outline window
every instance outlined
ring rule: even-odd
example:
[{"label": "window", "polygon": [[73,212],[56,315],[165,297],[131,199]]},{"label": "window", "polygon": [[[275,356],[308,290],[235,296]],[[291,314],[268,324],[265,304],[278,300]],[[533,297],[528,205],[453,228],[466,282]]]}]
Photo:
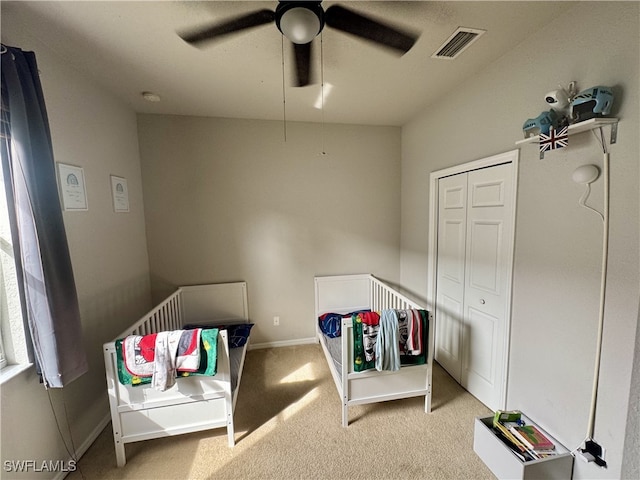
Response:
[{"label": "window", "polygon": [[2,168],[0,168],[0,367],[4,368],[13,365],[28,365],[29,361],[19,292],[18,287],[13,245],[9,220]]},{"label": "window", "polygon": [[[19,280],[19,295],[14,297],[10,288],[5,289],[8,315],[12,315],[11,301],[20,298],[24,303],[24,310],[18,301],[14,312],[28,311],[29,349],[37,360],[38,373],[45,388],[61,388],[89,370],[83,343],[80,313],[58,190],[49,125],[34,52],[23,51],[19,48],[2,45],[3,51],[0,57],[2,65],[0,132],[5,139],[1,144],[4,175],[12,180],[3,184],[11,193],[4,196],[7,200],[9,216],[14,248],[20,252],[13,263],[17,268]],[[22,322],[9,319],[3,326],[4,351],[10,361],[10,354],[17,355],[21,346],[15,331]],[[2,271],[7,281],[11,272]],[[4,280],[4,286],[12,283]]]},{"label": "window", "polygon": [[7,363],[6,358],[4,352],[3,342],[1,333],[1,329],[0,332],[0,369],[5,367]]}]

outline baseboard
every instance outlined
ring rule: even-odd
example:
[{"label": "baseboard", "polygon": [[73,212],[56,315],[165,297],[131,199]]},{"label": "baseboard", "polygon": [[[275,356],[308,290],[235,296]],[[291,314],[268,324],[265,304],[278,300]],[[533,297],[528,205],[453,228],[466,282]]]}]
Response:
[{"label": "baseboard", "polygon": [[[76,448],[75,457],[78,461],[95,441],[105,428],[111,421],[111,416],[109,412],[98,424],[94,429],[82,443]],[[61,480],[65,478],[70,472],[66,472],[60,471],[54,478],[54,480]],[[73,460],[73,458],[69,458],[67,461],[67,464]]]},{"label": "baseboard", "polygon": [[248,348],[249,350],[269,348],[273,348],[293,346],[306,345],[311,344],[318,343],[317,337],[308,337],[310,338],[297,339],[293,340],[281,341],[270,342],[256,343],[250,343]]}]

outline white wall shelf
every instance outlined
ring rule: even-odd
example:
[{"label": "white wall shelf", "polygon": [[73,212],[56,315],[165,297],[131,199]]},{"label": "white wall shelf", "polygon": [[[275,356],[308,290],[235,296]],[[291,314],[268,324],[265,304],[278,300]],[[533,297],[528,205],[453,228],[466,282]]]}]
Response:
[{"label": "white wall shelf", "polygon": [[[616,118],[594,118],[581,122],[569,125],[568,130],[568,134],[571,135],[589,131],[607,125],[611,125],[611,130],[610,143],[615,145],[617,138],[617,125],[619,120]],[[520,146],[528,144],[539,144],[539,136],[533,136],[517,141],[516,142],[516,146]]]}]

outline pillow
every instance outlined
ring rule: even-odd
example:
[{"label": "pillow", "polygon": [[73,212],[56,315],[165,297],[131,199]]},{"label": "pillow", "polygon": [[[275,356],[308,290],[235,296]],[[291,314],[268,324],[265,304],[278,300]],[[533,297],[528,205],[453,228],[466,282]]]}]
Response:
[{"label": "pillow", "polygon": [[320,328],[323,333],[329,338],[333,338],[341,336],[341,324],[342,318],[350,318],[354,314],[362,312],[367,312],[371,310],[360,310],[346,314],[330,313],[326,313],[321,315],[318,319]]},{"label": "pillow", "polygon": [[341,336],[341,321],[343,316],[341,314],[333,313],[325,313],[318,318],[320,330],[328,337],[331,338],[335,338]]},{"label": "pillow", "polygon": [[190,324],[183,327],[184,329],[201,328],[206,329],[211,328],[226,329],[228,333],[229,348],[237,348],[245,345],[250,334],[250,330],[255,325],[252,323],[236,323],[238,324],[216,325],[202,325]]},{"label": "pillow", "polygon": [[241,324],[237,324],[229,325],[227,328],[229,335],[229,344],[230,348],[236,348],[241,347],[245,345],[249,336],[253,323],[245,323]]}]

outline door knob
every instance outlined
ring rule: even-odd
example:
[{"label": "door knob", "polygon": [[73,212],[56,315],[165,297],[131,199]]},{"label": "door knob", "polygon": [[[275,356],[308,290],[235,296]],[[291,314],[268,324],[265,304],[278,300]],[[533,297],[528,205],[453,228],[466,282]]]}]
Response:
[{"label": "door knob", "polygon": [[480,299],[480,304],[484,305],[486,303],[484,299]]}]

